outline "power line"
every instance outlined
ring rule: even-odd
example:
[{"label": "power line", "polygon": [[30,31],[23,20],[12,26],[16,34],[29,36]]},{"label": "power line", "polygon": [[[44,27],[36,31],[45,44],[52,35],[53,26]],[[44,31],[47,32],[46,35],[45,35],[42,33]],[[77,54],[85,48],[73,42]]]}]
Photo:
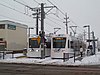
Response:
[{"label": "power line", "polygon": [[24,13],[20,11],[15,9],[16,8],[12,8],[8,6],[1,3],[0,4],[1,5],[8,8],[13,10],[22,14],[27,15],[27,16],[33,18],[31,16]]},{"label": "power line", "polygon": [[62,26],[61,25],[54,21],[48,18],[47,19],[51,21],[57,25],[61,26],[61,27],[66,28]]},{"label": "power line", "polygon": [[61,22],[59,21],[63,22],[63,20],[59,19],[49,16],[46,17],[49,17],[53,19],[56,19],[54,20]]},{"label": "power line", "polygon": [[52,14],[54,15],[58,18],[62,20],[64,20],[55,14]]},{"label": "power line", "polygon": [[[60,6],[56,3],[58,2],[52,1],[58,6]],[[61,11],[65,11],[64,10],[59,7]]]},{"label": "power line", "polygon": [[[53,24],[52,26],[48,23],[46,21],[45,24],[46,24],[50,27],[52,27],[53,26],[54,28]],[[41,21],[40,18],[39,20]],[[48,31],[47,29],[46,31]],[[55,22],[54,21],[54,23],[55,23]],[[57,25],[58,25],[58,24],[57,23]],[[49,30],[49,32],[50,32],[50,31]]]},{"label": "power line", "polygon": [[13,0],[20,4],[25,6],[31,9],[34,9],[29,6],[23,3],[16,0]]},{"label": "power line", "polygon": [[[50,32],[52,32],[46,29],[45,30],[45,31]],[[40,27],[37,28],[42,29]]]},{"label": "power line", "polygon": [[38,1],[34,0],[33,1],[40,5],[40,3]]},{"label": "power line", "polygon": [[[74,21],[69,18],[69,19],[73,24],[77,25]],[[65,15],[62,11],[62,10],[57,7],[58,10],[64,15]],[[54,5],[50,0],[46,0],[53,5]]]},{"label": "power line", "polygon": [[1,18],[2,17],[8,18],[14,20],[21,22],[25,22],[24,23],[27,21],[24,21],[13,18],[6,16],[0,14]]},{"label": "power line", "polygon": [[6,5],[0,3],[0,5],[1,5],[8,8],[18,12],[24,14],[24,13],[17,10]]},{"label": "power line", "polygon": [[77,25],[73,20],[69,18],[69,19],[73,24]]},{"label": "power line", "polygon": [[49,0],[47,0],[48,2],[55,6],[56,6],[57,9],[64,15],[65,15],[65,13],[61,11],[63,10],[60,9],[54,4]]},{"label": "power line", "polygon": [[50,27],[52,26],[48,23],[46,21],[45,24],[46,24]]},{"label": "power line", "polygon": [[79,30],[84,31],[84,29],[83,29],[75,23],[72,19],[69,18],[69,19],[72,23],[76,25],[80,28],[82,29]]},{"label": "power line", "polygon": [[[69,18],[69,19],[73,24],[77,25],[74,21]],[[62,11],[62,10],[57,7],[58,10],[64,15],[65,15]],[[50,0],[46,0],[53,5],[56,5],[54,4],[50,1]]]},{"label": "power line", "polygon": [[[45,24],[46,24],[50,27],[52,27],[49,23],[45,22]],[[47,29],[44,30],[48,31]],[[41,21],[40,18],[39,20]],[[39,27],[39,29],[40,29],[40,28]],[[49,31],[49,32],[50,32],[51,31]]]}]

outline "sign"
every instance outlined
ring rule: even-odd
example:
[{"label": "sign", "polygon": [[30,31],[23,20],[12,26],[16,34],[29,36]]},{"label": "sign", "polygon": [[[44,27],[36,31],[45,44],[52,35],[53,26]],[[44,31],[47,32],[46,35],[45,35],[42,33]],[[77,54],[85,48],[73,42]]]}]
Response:
[{"label": "sign", "polygon": [[41,38],[39,35],[37,38],[31,38],[31,40],[37,40],[39,45]]}]

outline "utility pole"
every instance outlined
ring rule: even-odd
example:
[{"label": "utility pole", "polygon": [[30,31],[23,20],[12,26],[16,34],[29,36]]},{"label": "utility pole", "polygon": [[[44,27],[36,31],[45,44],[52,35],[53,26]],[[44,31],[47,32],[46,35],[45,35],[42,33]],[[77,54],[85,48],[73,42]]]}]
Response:
[{"label": "utility pole", "polygon": [[38,17],[39,13],[39,10],[37,8],[37,12],[36,21],[36,35],[38,35],[38,23],[39,15]]},{"label": "utility pole", "polygon": [[44,9],[44,5],[45,4],[41,3],[41,34],[40,32],[41,36],[41,57],[42,59],[45,58],[45,53],[44,40],[44,34],[45,36],[44,27],[44,14],[45,16]]},{"label": "utility pole", "polygon": [[44,28],[44,13],[45,15],[44,10],[44,5],[45,4],[41,3],[41,28],[42,34],[43,36]]},{"label": "utility pole", "polygon": [[62,23],[65,23],[66,27],[66,34],[68,34],[68,24],[69,20],[68,22],[69,17],[67,17],[67,13],[65,14],[65,18],[64,18],[66,21]]},{"label": "utility pole", "polygon": [[32,18],[36,18],[36,35],[38,35],[38,20],[40,17],[39,18],[40,10],[41,9],[36,9],[36,13],[31,14],[34,15],[35,15],[37,16]]},{"label": "utility pole", "polygon": [[[32,11],[37,11],[37,13],[33,13],[33,15],[37,15],[36,18],[36,34],[38,34],[38,17],[39,19],[38,15],[41,13],[41,31],[40,30],[39,34],[41,38],[41,46],[40,44],[41,48],[41,58],[45,58],[45,40],[44,35],[45,37],[44,26],[44,22],[45,14],[48,14],[46,13],[51,12],[49,11],[53,9],[54,8],[58,8],[55,6],[48,6],[44,7],[44,5],[45,4],[41,3],[41,7],[39,7],[33,8],[19,1],[13,0],[22,5],[23,5],[28,8]],[[50,8],[47,12],[44,12],[44,8]],[[37,10],[42,10],[40,11],[42,12],[39,11]]]},{"label": "utility pole", "polygon": [[[41,3],[41,30],[40,35],[41,33],[41,40],[42,38],[41,42],[41,46],[43,50],[41,50],[41,57],[42,59],[45,58],[45,40],[44,36],[45,36],[44,28],[44,24],[45,14],[48,14],[46,13],[50,12],[50,10],[51,10],[55,7],[57,6],[48,6],[44,7],[44,5],[45,4]],[[46,12],[44,12],[44,8],[51,8],[51,9]]]}]

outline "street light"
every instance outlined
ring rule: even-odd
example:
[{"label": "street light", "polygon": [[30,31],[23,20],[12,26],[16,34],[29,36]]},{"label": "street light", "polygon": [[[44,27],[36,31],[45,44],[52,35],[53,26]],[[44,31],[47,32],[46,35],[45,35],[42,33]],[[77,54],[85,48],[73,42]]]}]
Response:
[{"label": "street light", "polygon": [[27,28],[29,29],[29,38],[30,36],[30,29],[35,29],[32,27]]},{"label": "street light", "polygon": [[[61,29],[62,28],[54,28],[54,33],[55,35],[57,31]],[[56,30],[56,31],[55,32],[55,30]]]}]

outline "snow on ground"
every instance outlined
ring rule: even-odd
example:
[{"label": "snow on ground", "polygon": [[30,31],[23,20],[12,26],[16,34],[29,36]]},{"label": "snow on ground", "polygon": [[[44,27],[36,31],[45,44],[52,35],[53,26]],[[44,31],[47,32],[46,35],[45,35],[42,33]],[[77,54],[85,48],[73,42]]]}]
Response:
[{"label": "snow on ground", "polygon": [[[74,62],[74,58],[70,58],[68,61],[64,62],[62,61],[64,60],[58,59],[51,59],[50,57],[43,59],[29,58],[17,58],[15,57],[23,56],[23,54],[14,54],[15,59],[14,57],[13,59],[11,54],[9,54],[5,55],[5,59],[1,59],[3,58],[1,56],[0,62],[7,63],[22,63],[35,64],[48,64],[61,65],[96,65],[100,64],[100,52],[99,52],[95,55],[89,56],[85,56],[81,61],[77,60]],[[77,56],[76,58],[78,58]]]}]

